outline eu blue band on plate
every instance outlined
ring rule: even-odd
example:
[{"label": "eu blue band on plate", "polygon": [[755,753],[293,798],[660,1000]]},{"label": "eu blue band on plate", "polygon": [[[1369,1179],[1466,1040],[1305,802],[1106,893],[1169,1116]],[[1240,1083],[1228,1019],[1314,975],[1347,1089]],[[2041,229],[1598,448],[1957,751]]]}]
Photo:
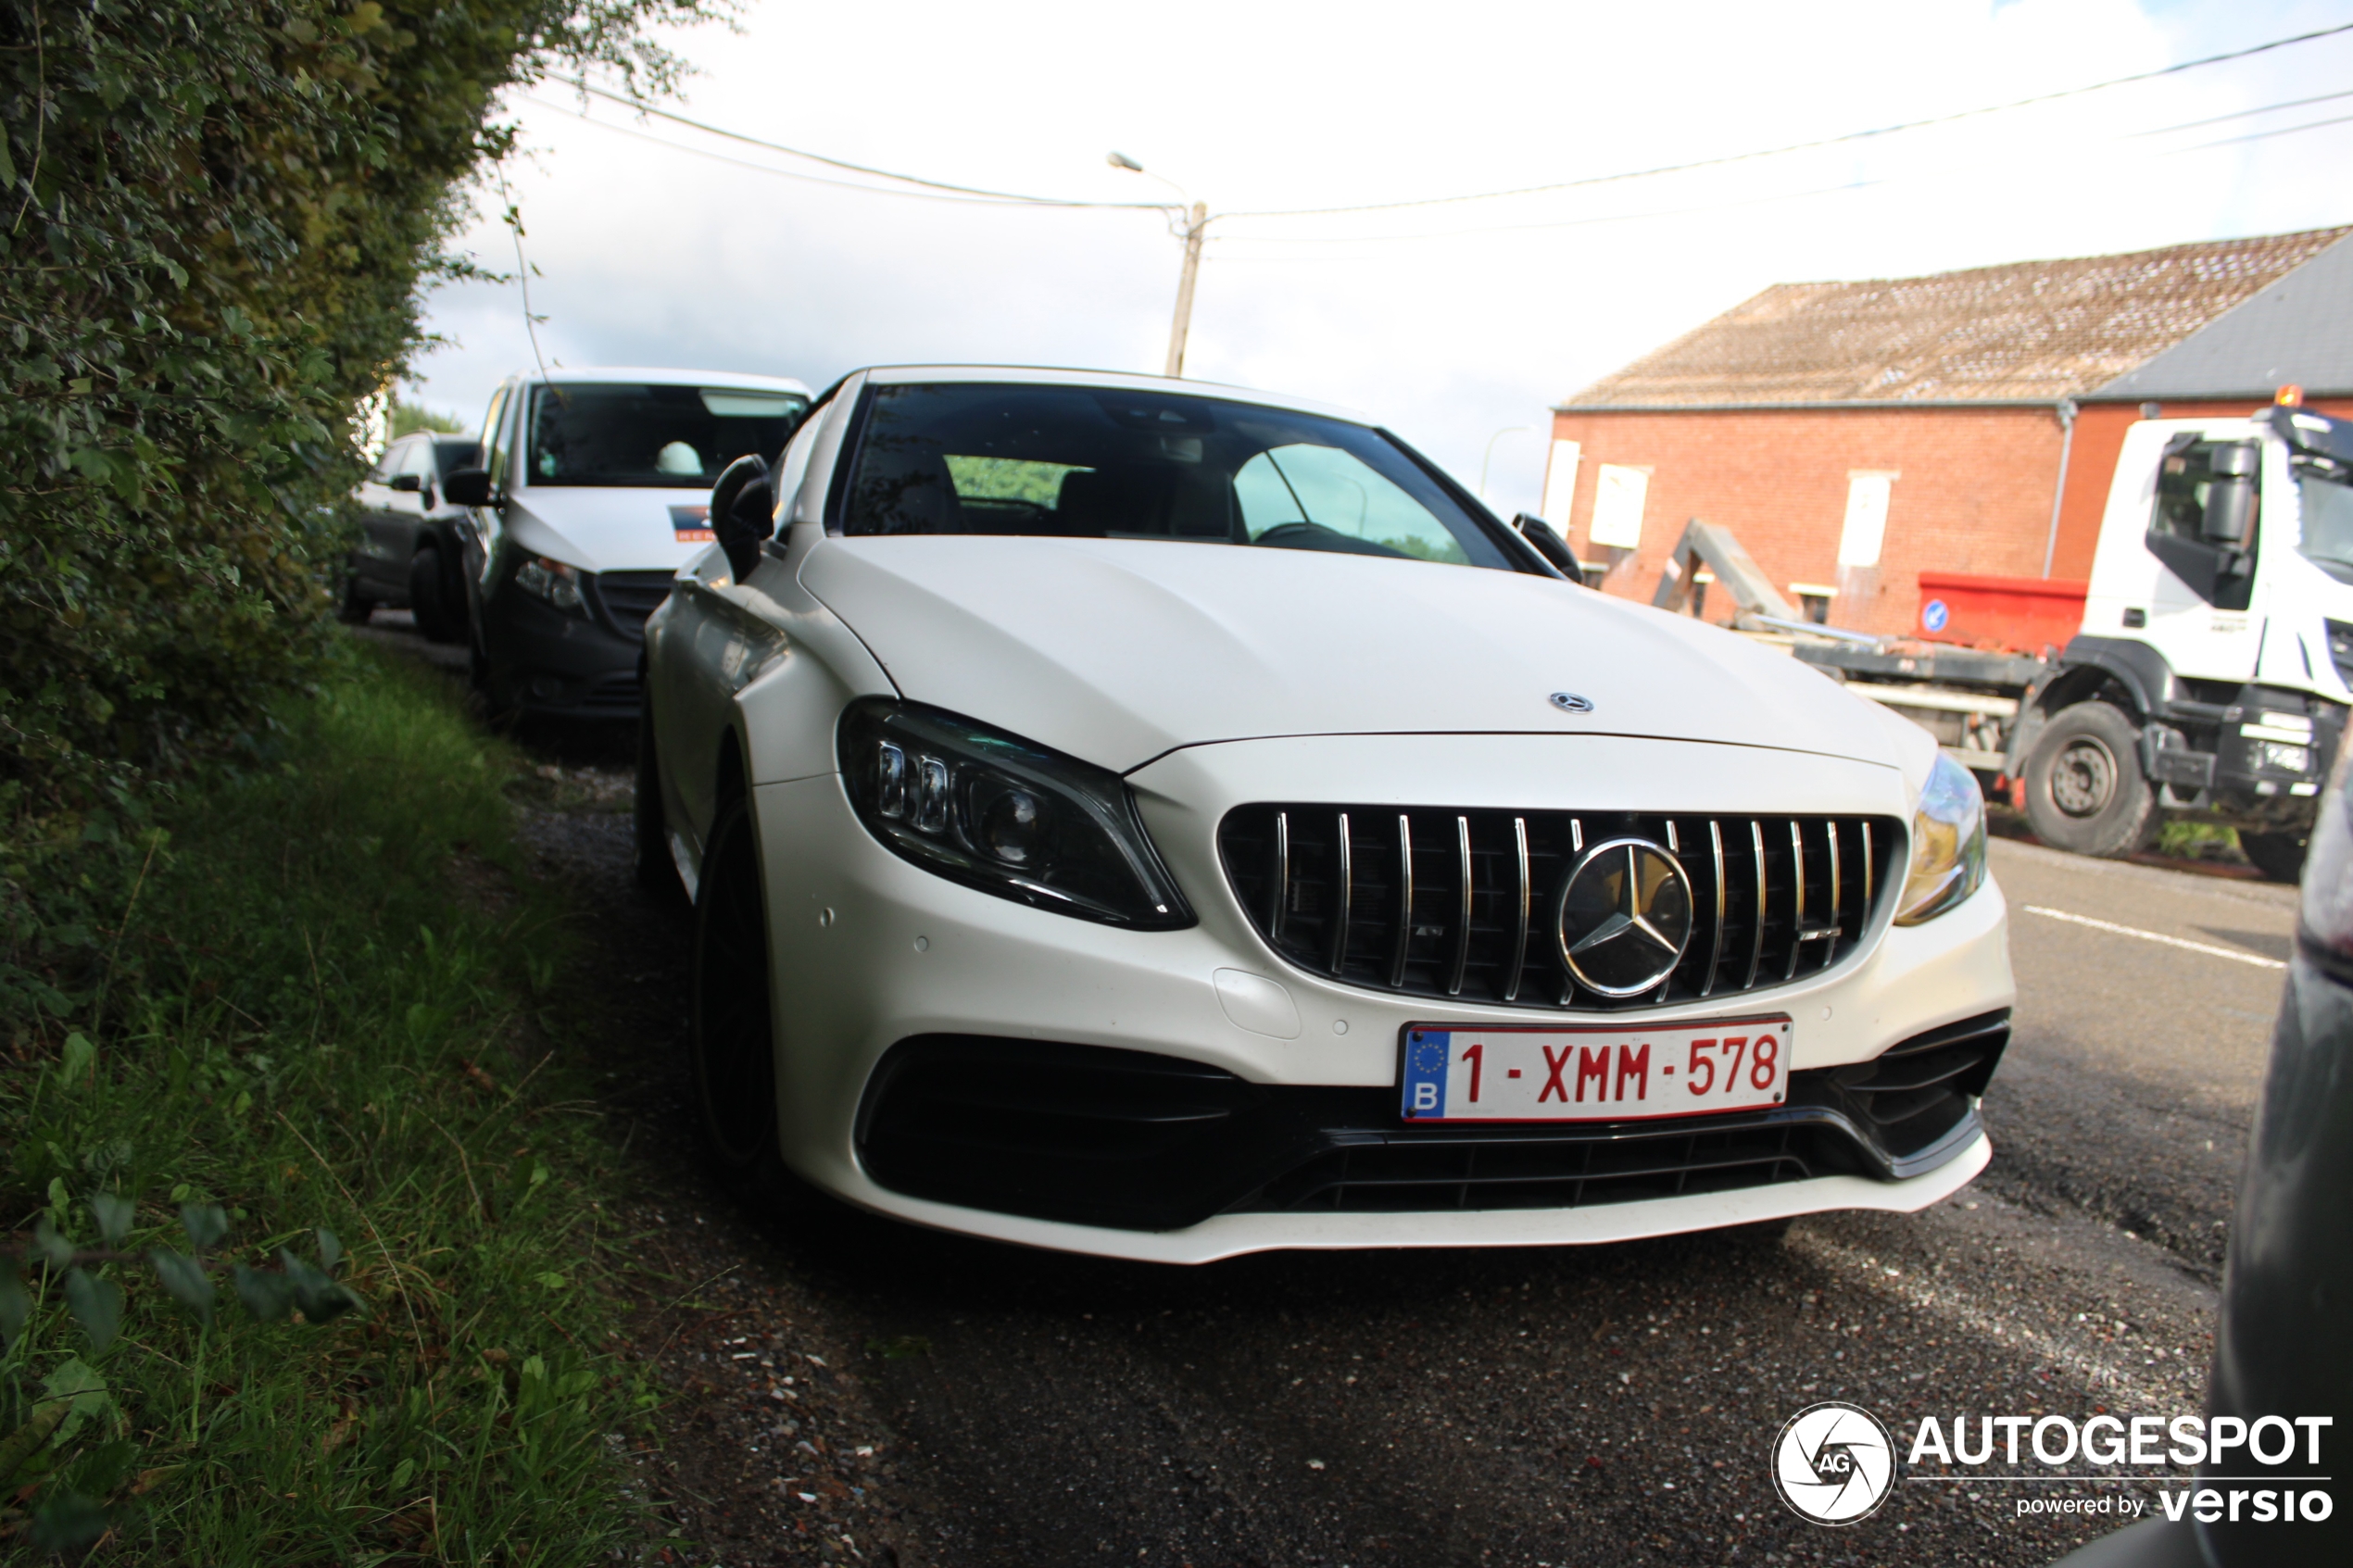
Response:
[{"label": "eu blue band on plate", "polygon": [[1417,1029],[1409,1031],[1403,1077],[1403,1115],[1407,1119],[1444,1118],[1446,1111],[1446,1088],[1451,1032]]}]

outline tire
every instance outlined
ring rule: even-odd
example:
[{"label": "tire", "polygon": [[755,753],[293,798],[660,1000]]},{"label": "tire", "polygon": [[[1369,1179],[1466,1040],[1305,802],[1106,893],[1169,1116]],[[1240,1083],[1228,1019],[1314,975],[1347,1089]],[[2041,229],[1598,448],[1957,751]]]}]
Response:
[{"label": "tire", "polygon": [[707,842],[697,899],[687,1091],[703,1148],[721,1178],[749,1196],[774,1193],[785,1180],[777,1144],[774,1037],[760,859],[755,829],[747,800],[736,798],[720,810]]},{"label": "tire", "polygon": [[2094,699],[2077,704],[2052,715],[2030,754],[2025,773],[2025,809],[2034,834],[2055,847],[2098,858],[2122,858],[2146,847],[2161,823],[2155,793],[2139,766],[2139,732],[2121,709]]},{"label": "tire", "polygon": [[2308,835],[2300,832],[2257,833],[2242,830],[2237,834],[2240,848],[2246,858],[2269,881],[2293,884],[2300,879],[2306,855]]},{"label": "tire", "polygon": [[668,840],[658,754],[655,744],[650,698],[641,700],[636,743],[636,772],[633,819],[635,877],[642,888],[664,903],[683,903],[685,894]]},{"label": "tire", "polygon": [[439,550],[428,544],[412,558],[409,577],[409,604],[419,631],[429,642],[446,644],[457,642],[461,626],[451,613]]},{"label": "tire", "polygon": [[347,575],[345,581],[342,597],[337,607],[336,617],[340,622],[352,625],[366,624],[371,617],[375,603],[362,594],[357,575]]}]

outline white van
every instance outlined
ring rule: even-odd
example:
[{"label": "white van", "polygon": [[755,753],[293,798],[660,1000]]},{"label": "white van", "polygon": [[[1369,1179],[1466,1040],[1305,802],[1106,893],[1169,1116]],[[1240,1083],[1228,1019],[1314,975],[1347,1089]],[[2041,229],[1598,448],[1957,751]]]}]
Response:
[{"label": "white van", "polygon": [[448,475],[447,495],[468,509],[462,534],[473,674],[493,711],[580,718],[633,718],[637,714],[644,621],[666,596],[674,571],[712,540],[706,511],[712,483],[729,462],[747,454],[775,458],[810,406],[810,389],[792,379],[702,370],[623,368],[554,370],[544,376],[511,376],[494,394],[483,420],[483,465]]}]

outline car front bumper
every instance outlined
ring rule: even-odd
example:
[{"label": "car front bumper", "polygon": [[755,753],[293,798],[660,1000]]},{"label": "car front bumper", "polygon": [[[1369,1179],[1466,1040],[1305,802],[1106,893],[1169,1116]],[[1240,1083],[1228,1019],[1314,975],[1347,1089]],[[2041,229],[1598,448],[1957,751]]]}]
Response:
[{"label": "car front bumper", "polygon": [[[1640,1024],[1783,1012],[1793,1018],[1793,1078],[1834,1100],[1891,1047],[2001,1013],[2013,1000],[2003,897],[1993,884],[1927,925],[1881,930],[1856,957],[1819,974],[1706,1003],[1596,1016],[1390,994],[1304,972],[1272,952],[1250,923],[1218,863],[1214,825],[1233,805],[1333,796],[1315,782],[1385,779],[1400,801],[1457,800],[1474,778],[1488,803],[1545,805],[1608,792],[1670,810],[1718,809],[1727,791],[1709,747],[1607,736],[1531,744],[1523,737],[1338,737],[1191,747],[1130,776],[1156,844],[1196,907],[1200,923],[1179,932],[1130,932],[1036,909],[933,876],[882,847],[856,821],[836,773],[758,784],[752,797],[765,863],[779,1046],[779,1135],[787,1163],[844,1199],[915,1223],[1049,1248],[1163,1261],[1199,1261],[1277,1248],[1520,1245],[1610,1241],[1848,1208],[1917,1210],[1966,1185],[1991,1157],[1969,1092],[1924,1141],[1880,1160],[1859,1136],[1854,1160],[1799,1159],[1756,1185],[1716,1188],[1678,1179],[1661,1196],[1618,1182],[1599,1201],[1579,1187],[1555,1207],[1517,1187],[1510,1206],[1336,1210],[1280,1207],[1260,1183],[1208,1215],[1160,1212],[1078,1223],[1050,1200],[995,1207],[941,1200],[941,1188],[875,1155],[876,1070],[902,1042],[959,1038],[1171,1060],[1239,1083],[1230,1093],[1385,1091],[1396,1085],[1402,1033],[1408,1025],[1607,1022]],[[1793,754],[1747,752],[1736,760],[1743,809],[1910,813],[1903,784],[1890,771]],[[1315,1131],[1355,1144],[1386,1138],[1378,1092],[1339,1107],[1316,1098]],[[1690,1118],[1694,1136],[1731,1123]],[[1565,1181],[1556,1148],[1543,1181]],[[1302,1160],[1331,1152],[1311,1139]]]},{"label": "car front bumper", "polygon": [[616,612],[607,605],[599,584],[591,581],[581,608],[560,608],[506,580],[482,604],[480,636],[485,659],[487,694],[497,706],[535,716],[582,720],[635,720],[640,709],[641,683],[638,671],[643,647],[643,613]]}]

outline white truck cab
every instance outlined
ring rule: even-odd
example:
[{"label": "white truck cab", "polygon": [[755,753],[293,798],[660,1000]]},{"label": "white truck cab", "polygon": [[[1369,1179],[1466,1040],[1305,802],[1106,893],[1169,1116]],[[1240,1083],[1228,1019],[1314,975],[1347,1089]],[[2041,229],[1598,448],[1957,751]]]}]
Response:
[{"label": "white truck cab", "polygon": [[2353,695],[2353,423],[2283,404],[2243,419],[2145,420],[2129,430],[2109,491],[2080,633],[2026,692],[2009,743],[2007,772],[2023,781],[2024,803],[2037,834],[2062,847],[2096,855],[2122,855],[2145,843],[2166,815],[2194,816],[2234,826],[2250,859],[2271,875],[2294,875]]}]

